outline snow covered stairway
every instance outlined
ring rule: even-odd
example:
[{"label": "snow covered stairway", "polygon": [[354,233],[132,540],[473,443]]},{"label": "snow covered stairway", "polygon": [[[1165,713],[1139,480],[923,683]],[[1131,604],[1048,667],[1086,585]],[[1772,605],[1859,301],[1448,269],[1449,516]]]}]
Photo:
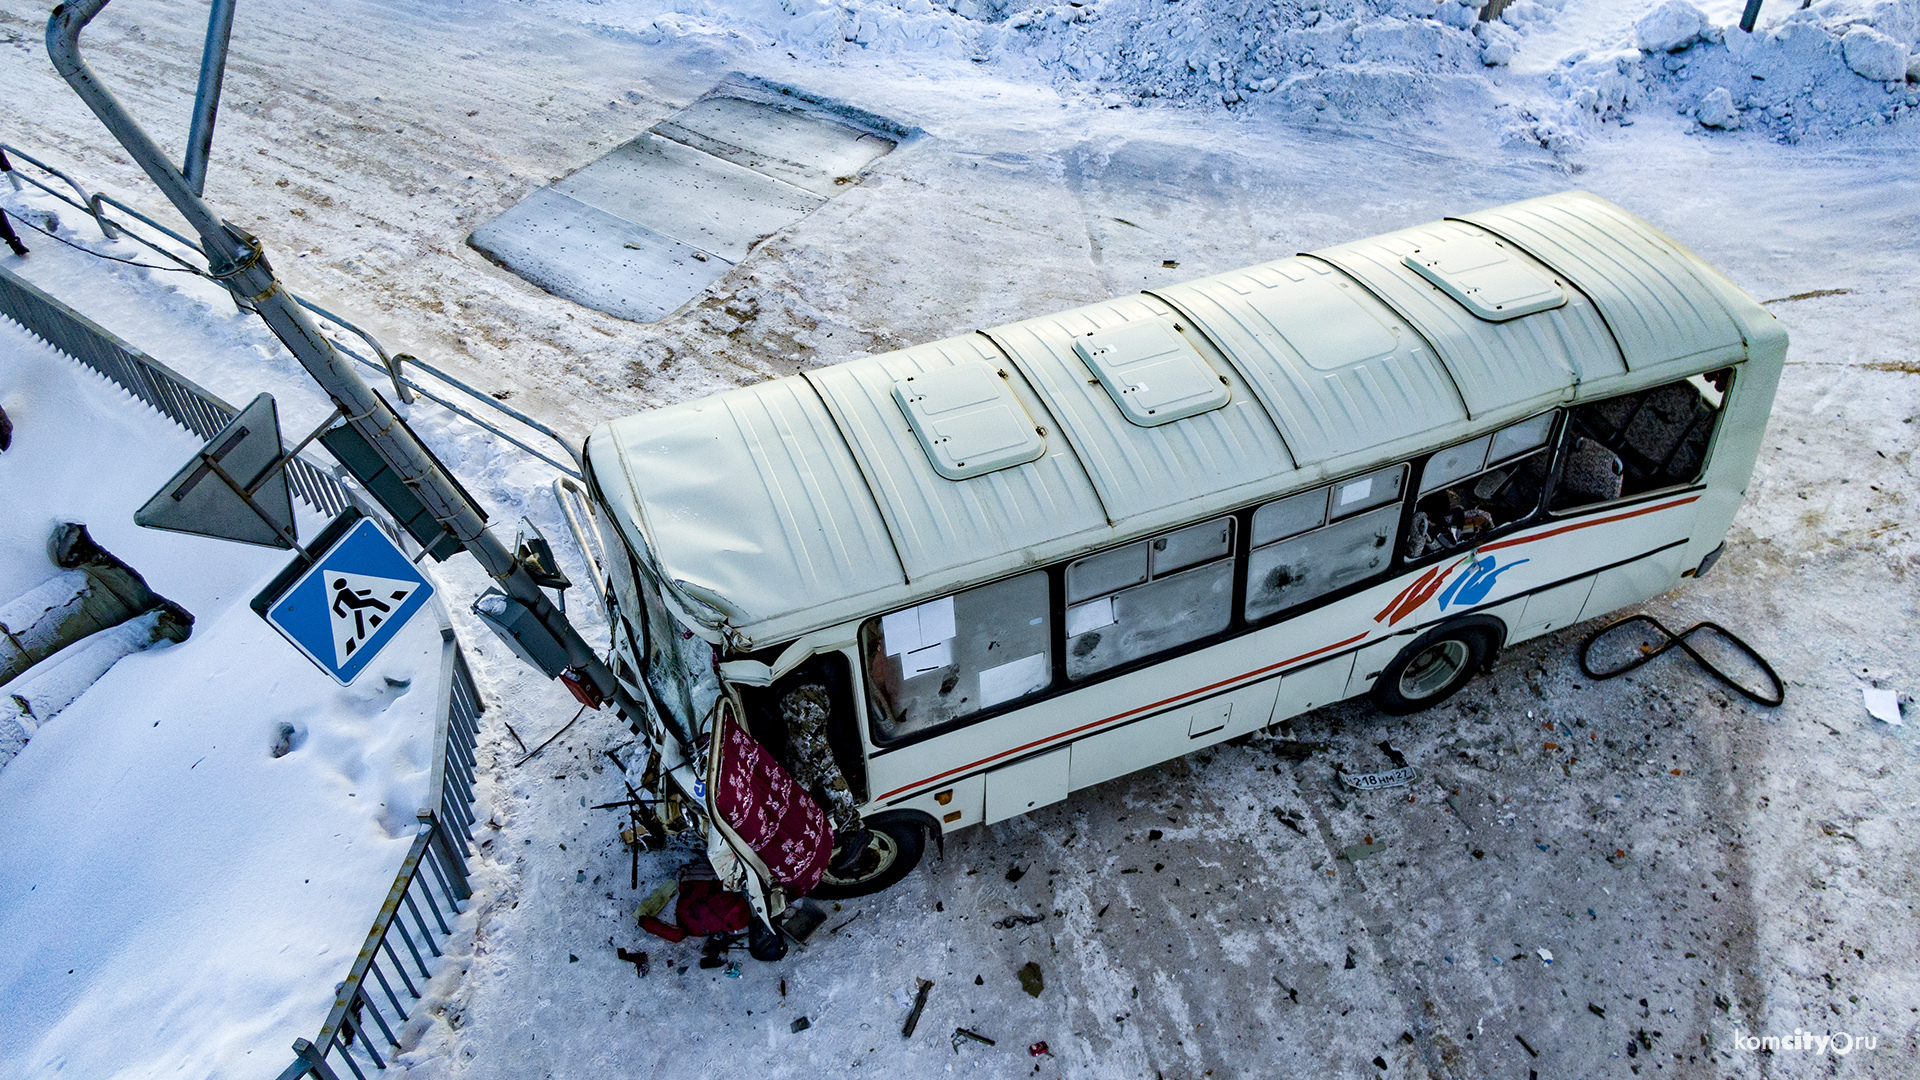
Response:
[{"label": "snow covered stairway", "polygon": [[794,223],[863,177],[865,169],[910,134],[896,123],[786,87],[734,74],[692,105],[553,185],[538,190],[469,236],[471,246],[542,289],[613,315],[644,322],[658,321],[687,302],[745,258],[756,243]]},{"label": "snow covered stairway", "polygon": [[0,767],[9,762],[38,728],[74,700],[123,657],[162,640],[185,641],[194,621],[191,613],[151,591],[139,573],[93,541],[82,524],[67,523],[56,528],[49,542],[49,555],[62,573],[0,608]]}]

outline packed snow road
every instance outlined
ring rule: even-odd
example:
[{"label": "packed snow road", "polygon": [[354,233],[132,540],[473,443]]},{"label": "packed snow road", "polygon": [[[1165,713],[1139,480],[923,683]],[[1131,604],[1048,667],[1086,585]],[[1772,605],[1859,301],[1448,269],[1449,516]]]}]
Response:
[{"label": "packed snow road", "polygon": [[[481,890],[468,939],[399,1063],[425,1076],[814,1075],[857,1068],[881,1076],[1713,1076],[1912,1075],[1920,1048],[1912,813],[1920,801],[1914,728],[1875,724],[1860,706],[1863,684],[1915,691],[1914,389],[1920,242],[1911,122],[1793,146],[1702,129],[1667,110],[1550,150],[1501,138],[1542,89],[1517,73],[1433,83],[1419,116],[1308,124],[1257,109],[1119,107],[934,51],[805,60],[750,34],[630,33],[504,4],[242,8],[208,194],[260,237],[293,285],[577,434],[609,415],[1568,187],[1588,188],[1647,217],[1772,306],[1794,337],[1768,443],[1719,567],[1647,609],[1675,628],[1712,618],[1749,638],[1788,680],[1787,704],[1767,711],[1732,697],[1676,654],[1617,682],[1590,683],[1573,660],[1584,626],[1524,645],[1441,709],[1391,721],[1360,703],[1321,709],[1276,732],[1103,785],[1026,818],[954,836],[899,888],[845,906],[784,962],[702,970],[696,942],[668,945],[638,931],[634,906],[694,852],[675,849],[642,858],[638,892],[608,803],[624,793],[605,751],[627,741],[624,726],[592,713],[525,765],[508,723],[531,745],[567,721],[572,705],[467,624],[487,700]],[[735,68],[831,93],[928,133],[880,161],[875,176],[765,244],[703,299],[657,325],[626,323],[538,292],[465,246],[469,229],[673,111]],[[100,21],[93,52],[143,117],[186,117],[198,5],[121,2]],[[40,7],[6,3],[21,38],[0,73],[10,97],[35,103],[6,134],[139,191],[103,135],[34,52]],[[554,516],[513,454],[467,437],[446,455],[501,516]],[[1871,1051],[1747,1050],[1743,1039],[1802,1030],[1874,1038]],[[1385,742],[1421,771],[1414,785],[1364,794],[1337,788],[1333,771],[1389,769]],[[917,977],[936,983],[913,1040],[900,1038]],[[1031,961],[1046,985],[1029,997],[1015,973]],[[615,948],[650,952],[644,979]],[[996,1041],[949,1040],[963,1026]]]}]

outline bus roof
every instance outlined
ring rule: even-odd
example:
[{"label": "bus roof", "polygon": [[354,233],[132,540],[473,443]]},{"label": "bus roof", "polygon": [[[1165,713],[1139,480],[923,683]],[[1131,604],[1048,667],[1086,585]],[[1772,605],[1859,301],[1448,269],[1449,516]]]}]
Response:
[{"label": "bus roof", "polygon": [[609,512],[691,610],[717,611],[736,647],[753,648],[1254,502],[1379,463],[1411,456],[1559,404],[1629,391],[1744,358],[1743,325],[1763,310],[1696,257],[1637,217],[1588,193],[1573,192],[1522,202],[1024,322],[810,371],[601,424],[588,439],[587,458]]}]

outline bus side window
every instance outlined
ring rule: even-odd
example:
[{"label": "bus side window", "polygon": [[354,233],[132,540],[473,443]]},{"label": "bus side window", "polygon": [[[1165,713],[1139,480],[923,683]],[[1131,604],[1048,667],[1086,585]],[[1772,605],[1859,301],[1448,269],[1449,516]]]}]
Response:
[{"label": "bus side window", "polygon": [[1066,668],[1069,679],[1078,679],[1226,630],[1231,617],[1234,518],[1223,517],[1068,563],[1066,571]]},{"label": "bus side window", "polygon": [[982,711],[1047,689],[1053,680],[1048,572],[1039,569],[866,621],[861,630],[875,741],[881,744],[960,721]]},{"label": "bus side window", "polygon": [[1430,553],[1457,550],[1479,542],[1495,531],[1533,516],[1538,510],[1550,467],[1550,440],[1556,415],[1549,412],[1513,424],[1496,432],[1434,453],[1423,466],[1420,491],[1406,537],[1404,556],[1409,561]]},{"label": "bus side window", "polygon": [[1571,410],[1566,456],[1549,504],[1553,511],[1564,511],[1696,481],[1704,470],[1707,450],[1733,373],[1729,368],[1636,393],[1582,405]]},{"label": "bus side window", "polygon": [[1245,618],[1252,622],[1299,605],[1384,570],[1392,553],[1392,541],[1398,526],[1407,467],[1400,464],[1369,475],[1261,505],[1253,514]]}]

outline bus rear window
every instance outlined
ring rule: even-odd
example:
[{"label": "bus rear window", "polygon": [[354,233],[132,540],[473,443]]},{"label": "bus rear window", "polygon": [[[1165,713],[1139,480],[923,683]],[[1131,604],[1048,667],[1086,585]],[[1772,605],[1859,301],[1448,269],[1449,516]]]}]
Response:
[{"label": "bus rear window", "polygon": [[1723,369],[1637,393],[1583,405],[1571,410],[1567,454],[1550,503],[1553,511],[1563,511],[1697,481],[1704,471],[1708,449],[1733,372]]},{"label": "bus rear window", "polygon": [[882,744],[965,720],[973,715],[1046,690],[1051,685],[1053,668],[1047,572],[1034,571],[865,621],[861,632],[875,742]]}]

